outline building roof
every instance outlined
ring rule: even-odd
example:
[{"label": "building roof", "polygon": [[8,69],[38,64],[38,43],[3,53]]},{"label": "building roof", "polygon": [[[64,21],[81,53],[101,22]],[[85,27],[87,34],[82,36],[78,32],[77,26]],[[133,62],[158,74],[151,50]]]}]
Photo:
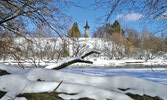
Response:
[{"label": "building roof", "polygon": [[88,22],[86,20],[86,26],[83,28],[91,28],[88,26]]}]

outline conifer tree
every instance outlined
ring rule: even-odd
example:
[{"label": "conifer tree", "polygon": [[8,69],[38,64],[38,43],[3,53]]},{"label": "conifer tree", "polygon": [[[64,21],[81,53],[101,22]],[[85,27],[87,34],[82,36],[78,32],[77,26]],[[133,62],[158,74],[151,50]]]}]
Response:
[{"label": "conifer tree", "polygon": [[105,25],[98,28],[97,27],[97,32],[96,30],[93,37],[98,37],[102,38],[107,37],[113,34],[113,33],[117,33],[123,36],[124,36],[124,31],[121,27],[120,23],[116,20],[113,24],[112,26],[110,23],[105,24]]},{"label": "conifer tree", "polygon": [[73,26],[72,27],[68,32],[68,37],[81,37],[81,34],[79,29],[78,26],[77,22],[74,22]]},{"label": "conifer tree", "polygon": [[124,36],[124,31],[121,27],[120,23],[116,20],[113,24],[112,27],[111,31],[113,32],[111,33],[119,33]]}]

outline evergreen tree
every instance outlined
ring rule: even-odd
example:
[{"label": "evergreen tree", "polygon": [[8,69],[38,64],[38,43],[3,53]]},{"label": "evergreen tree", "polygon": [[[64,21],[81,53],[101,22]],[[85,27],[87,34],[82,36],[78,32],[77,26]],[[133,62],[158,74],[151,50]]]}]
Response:
[{"label": "evergreen tree", "polygon": [[72,27],[68,32],[68,37],[81,37],[81,34],[79,29],[78,26],[77,22],[74,22],[73,26]]},{"label": "evergreen tree", "polygon": [[114,25],[112,25],[109,23],[105,24],[105,25],[98,28],[97,27],[97,32],[96,30],[93,37],[104,38],[104,37],[108,37],[109,39],[109,35],[110,37],[113,33],[117,33],[122,35],[123,37],[124,35],[124,31],[121,27],[121,26],[117,20],[112,24]]},{"label": "evergreen tree", "polygon": [[121,27],[120,23],[116,20],[113,24],[112,27],[111,32],[114,33],[119,33],[124,36],[124,31]]}]

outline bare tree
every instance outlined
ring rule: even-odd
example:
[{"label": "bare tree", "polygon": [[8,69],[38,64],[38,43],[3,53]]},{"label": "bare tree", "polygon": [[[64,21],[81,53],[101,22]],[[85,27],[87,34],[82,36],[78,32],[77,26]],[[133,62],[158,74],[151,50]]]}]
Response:
[{"label": "bare tree", "polygon": [[[16,35],[20,36],[24,36],[27,32],[24,32],[25,30],[28,31],[26,28],[29,24],[26,23],[30,23],[34,25],[39,25],[39,24],[48,26],[50,28],[56,33],[59,35],[61,35],[60,33],[63,28],[63,23],[62,23],[65,20],[66,16],[63,12],[63,11],[69,4],[73,4],[71,2],[64,0],[65,1],[53,0],[1,0],[0,3],[1,7],[0,8],[0,26],[10,31]],[[61,21],[62,21],[61,24],[60,21]]]},{"label": "bare tree", "polygon": [[139,47],[140,37],[139,33],[134,29],[126,29],[125,32],[126,34],[126,38],[130,40],[128,41],[131,41],[135,47]]},{"label": "bare tree", "polygon": [[[161,54],[162,53],[162,49],[163,45],[161,48],[160,46],[162,42],[162,41],[159,37],[155,36],[155,33],[161,32],[163,31],[167,31],[166,29],[167,23],[166,25],[167,17],[167,12],[166,14],[167,8],[167,0],[95,0],[96,2],[96,8],[103,8],[106,13],[105,19],[105,23],[107,23],[111,19],[115,17],[115,15],[125,13],[125,8],[127,11],[141,13],[142,15],[142,19],[144,19],[155,25],[162,25],[157,27],[157,32],[154,33],[151,33],[148,37],[144,39],[145,35],[143,38],[143,36],[139,39],[137,39],[133,37],[127,38],[130,40],[127,40],[133,43],[135,47],[141,48],[145,48],[144,50],[149,52],[147,54],[146,60],[152,58]],[[134,32],[133,32],[135,37],[137,37],[139,36]],[[130,34],[132,33],[132,29],[129,33]],[[165,45],[163,46],[165,47]],[[141,50],[143,49],[139,49]],[[141,46],[142,44],[142,47]],[[136,36],[135,35],[136,34]]]},{"label": "bare tree", "polygon": [[[23,37],[30,36],[26,34],[32,33],[31,32],[32,28],[35,28],[36,25],[39,29],[39,27],[44,26],[46,27],[53,32],[59,35],[60,36],[61,34],[59,33],[63,33],[63,28],[64,30],[65,24],[62,22],[65,22],[67,17],[65,13],[64,15],[64,11],[69,5],[73,5],[73,3],[65,0],[62,1],[58,0],[1,0],[0,3],[0,29],[6,32],[1,33],[2,34],[7,34],[5,33],[12,34],[9,36],[18,37]],[[2,40],[1,38],[1,42],[7,42]],[[31,26],[31,30],[30,28]]]},{"label": "bare tree", "polygon": [[75,57],[81,55],[85,52],[87,48],[89,48],[86,42],[88,40],[86,39],[82,40],[82,38],[74,37],[76,38],[70,38],[70,42],[69,40],[70,44],[69,42],[70,50],[71,54],[69,54],[73,57]]},{"label": "bare tree", "polygon": [[[108,42],[107,40],[107,45],[108,45],[110,46],[105,46],[105,50],[107,51],[108,55],[110,55],[110,59],[117,59],[118,60],[123,58],[124,56],[125,58],[125,52],[124,47],[125,49],[124,42],[125,42],[124,38],[121,34],[117,33],[112,33],[112,35],[108,34],[107,33],[107,37],[106,35]],[[112,44],[109,43],[112,41]]]},{"label": "bare tree", "polygon": [[34,28],[33,28],[32,32],[31,32],[27,35],[30,37],[41,38],[45,38],[54,36],[53,32],[51,30],[48,26],[40,24],[39,24]]},{"label": "bare tree", "polygon": [[[36,58],[37,57],[45,55],[46,56],[42,50],[42,47],[40,53],[35,51],[32,44],[36,44],[37,46],[37,41],[34,43],[31,42],[35,42],[31,39],[26,38],[29,36],[38,37],[47,37],[52,36],[56,34],[60,36],[62,35],[66,26],[66,21],[70,18],[64,13],[67,7],[75,5],[75,4],[67,0],[59,1],[61,0],[0,0],[0,31],[1,29],[0,38],[0,48],[4,51],[1,56],[4,55],[5,59],[9,53],[16,59],[14,60],[21,60],[24,56],[19,56],[23,54],[21,53],[26,53],[25,56],[27,56],[26,58],[30,56],[31,54],[31,59],[34,63],[36,67],[36,62],[34,62]],[[22,45],[18,46],[13,45],[13,41],[15,37],[23,37],[28,41],[24,42],[29,44],[29,49],[28,53],[25,49],[27,48],[21,49],[25,46]],[[5,34],[5,39],[4,37]],[[22,50],[24,51],[19,51]]]},{"label": "bare tree", "polygon": [[96,31],[94,33],[93,37],[96,38],[105,38],[106,36],[106,31],[104,26],[100,27],[98,27]]},{"label": "bare tree", "polygon": [[162,43],[160,38],[156,36],[155,36],[146,30],[144,29],[142,33],[141,41],[140,46],[141,51],[142,49],[142,53],[143,55],[141,56],[145,57],[146,62],[148,59],[152,59],[156,57],[161,55],[162,54],[162,50],[163,50],[161,46]]},{"label": "bare tree", "polygon": [[136,11],[140,13],[141,13],[141,12],[145,14],[145,18],[154,19],[166,18],[167,16],[166,9],[167,11],[167,3],[166,5],[167,0],[96,0],[96,5],[97,7],[101,7],[105,9],[108,8],[106,9],[110,11],[106,11],[106,21],[108,21],[112,16],[113,18],[112,13],[113,15],[115,14],[119,14],[117,13],[123,12],[124,9],[131,11],[131,10]]}]

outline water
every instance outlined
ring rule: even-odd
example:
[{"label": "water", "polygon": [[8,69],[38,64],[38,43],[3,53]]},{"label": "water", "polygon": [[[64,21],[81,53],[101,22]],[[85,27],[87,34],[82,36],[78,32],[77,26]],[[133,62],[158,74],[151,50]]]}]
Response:
[{"label": "water", "polygon": [[126,75],[142,78],[148,80],[149,80],[160,83],[165,84],[167,85],[167,68],[155,68],[153,69],[149,68],[145,69],[147,68],[143,69],[62,69],[62,71],[69,72],[77,73],[82,74],[90,75],[99,76],[103,76],[107,77],[117,75]]}]

